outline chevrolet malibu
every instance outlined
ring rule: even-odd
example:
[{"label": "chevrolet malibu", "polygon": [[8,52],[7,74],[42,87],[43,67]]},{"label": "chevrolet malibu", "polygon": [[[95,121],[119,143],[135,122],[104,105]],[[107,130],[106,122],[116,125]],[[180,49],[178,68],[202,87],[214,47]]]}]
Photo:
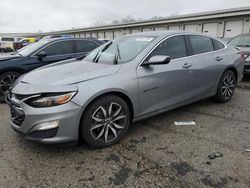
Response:
[{"label": "chevrolet malibu", "polygon": [[215,38],[200,34],[177,31],[153,32],[130,35],[109,42],[92,51],[89,55],[82,60],[67,60],[35,70],[20,77],[6,94],[6,101],[9,105],[11,110],[11,127],[22,133],[28,139],[44,143],[56,143],[75,142],[82,139],[91,146],[99,148],[106,147],[116,143],[121,140],[127,131],[131,123],[209,97],[213,97],[220,102],[227,102],[232,98],[236,85],[243,78],[244,60],[244,55],[236,49]]}]

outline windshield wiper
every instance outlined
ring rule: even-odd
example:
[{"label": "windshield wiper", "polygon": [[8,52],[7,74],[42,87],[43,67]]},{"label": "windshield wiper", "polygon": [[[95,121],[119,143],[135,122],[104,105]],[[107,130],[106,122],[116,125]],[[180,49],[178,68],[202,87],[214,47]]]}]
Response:
[{"label": "windshield wiper", "polygon": [[96,55],[93,60],[94,63],[98,63],[100,57],[102,52],[104,52],[107,48],[108,50],[109,46],[114,42],[112,42],[108,43],[103,49],[100,49]]},{"label": "windshield wiper", "polygon": [[118,64],[118,60],[121,60],[121,56],[120,51],[118,43],[116,46],[117,50],[114,60],[114,64]]}]

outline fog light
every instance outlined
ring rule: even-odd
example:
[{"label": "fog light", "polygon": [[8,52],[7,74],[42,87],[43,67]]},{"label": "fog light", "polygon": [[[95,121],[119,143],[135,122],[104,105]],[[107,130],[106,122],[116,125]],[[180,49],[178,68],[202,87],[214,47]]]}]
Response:
[{"label": "fog light", "polygon": [[35,126],[35,130],[41,130],[39,131],[43,130],[47,130],[57,128],[59,126],[59,122],[57,121],[50,121],[52,122],[47,122],[41,123]]}]

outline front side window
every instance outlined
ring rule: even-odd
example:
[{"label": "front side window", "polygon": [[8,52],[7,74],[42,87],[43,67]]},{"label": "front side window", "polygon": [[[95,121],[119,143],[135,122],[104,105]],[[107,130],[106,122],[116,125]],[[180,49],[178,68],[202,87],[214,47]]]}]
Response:
[{"label": "front side window", "polygon": [[108,64],[112,65],[115,64],[119,64],[126,63],[132,60],[138,56],[155,38],[156,37],[152,37],[144,36],[146,37],[140,36],[126,36],[115,40],[105,44],[96,49],[83,59],[85,60],[85,61],[97,63]]},{"label": "front side window", "polygon": [[42,50],[46,52],[47,56],[50,56],[61,55],[74,53],[74,44],[72,40],[68,40],[70,41],[61,41],[53,43],[47,47]]},{"label": "front side window", "polygon": [[150,55],[147,60],[152,57],[158,55],[163,55],[168,56],[172,59],[176,59],[179,58],[184,57],[187,55],[186,50],[185,41],[184,36],[175,36],[168,39],[167,39],[158,46],[155,49]]},{"label": "front side window", "polygon": [[209,52],[214,51],[214,49],[212,41],[209,37],[192,35],[190,36],[189,37],[191,46],[193,51],[193,55]]},{"label": "front side window", "polygon": [[91,51],[97,47],[97,44],[94,42],[86,40],[77,40],[75,41],[76,45],[76,53],[86,52],[90,52]]}]

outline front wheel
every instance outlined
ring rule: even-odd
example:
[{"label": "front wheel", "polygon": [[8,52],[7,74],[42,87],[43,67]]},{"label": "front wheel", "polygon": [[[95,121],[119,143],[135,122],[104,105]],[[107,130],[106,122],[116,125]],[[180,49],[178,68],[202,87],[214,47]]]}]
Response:
[{"label": "front wheel", "polygon": [[129,108],[127,104],[124,100],[117,96],[113,95],[108,95],[103,97],[99,98],[90,104],[83,116],[80,129],[80,136],[84,139],[86,143],[94,147],[101,148],[109,146],[114,144],[121,140],[127,131],[130,123],[130,112]]},{"label": "front wheel", "polygon": [[222,103],[226,102],[230,100],[234,94],[235,89],[236,87],[237,81],[236,76],[234,72],[230,70],[228,70],[224,72],[220,80],[217,90],[217,92],[214,98],[219,102],[223,102]]},{"label": "front wheel", "polygon": [[[3,96],[4,92],[5,92],[10,89],[10,86],[11,88],[16,80],[17,79],[19,78],[21,74],[16,72],[8,72],[6,73],[5,73],[1,75],[0,76],[0,96]],[[0,100],[2,101],[1,97]]]}]

